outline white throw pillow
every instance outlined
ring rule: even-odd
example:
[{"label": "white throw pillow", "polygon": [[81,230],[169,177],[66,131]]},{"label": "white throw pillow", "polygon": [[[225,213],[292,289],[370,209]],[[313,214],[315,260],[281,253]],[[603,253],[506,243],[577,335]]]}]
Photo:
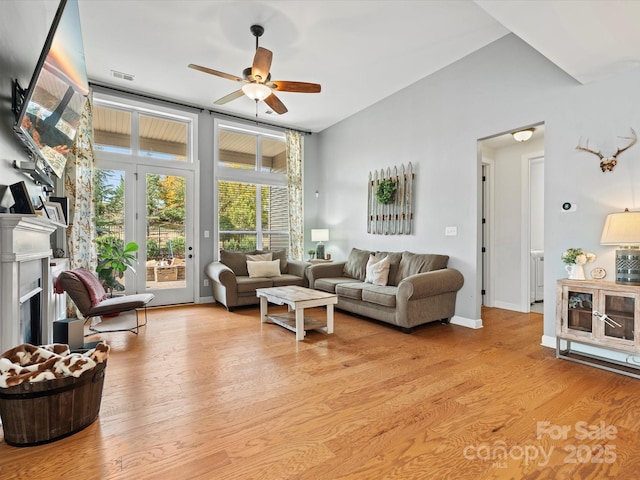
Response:
[{"label": "white throw pillow", "polygon": [[388,256],[382,259],[377,259],[374,255],[370,255],[366,267],[366,272],[365,283],[370,283],[375,285],[386,286],[388,282],[388,278],[390,267],[390,261]]},{"label": "white throw pillow", "polygon": [[271,261],[273,260],[272,253],[265,253],[263,254],[259,254],[251,255],[247,254],[246,257],[247,261]]},{"label": "white throw pillow", "polygon": [[247,265],[249,276],[250,278],[265,277],[276,277],[280,276],[280,260],[277,259],[272,261],[248,261]]}]

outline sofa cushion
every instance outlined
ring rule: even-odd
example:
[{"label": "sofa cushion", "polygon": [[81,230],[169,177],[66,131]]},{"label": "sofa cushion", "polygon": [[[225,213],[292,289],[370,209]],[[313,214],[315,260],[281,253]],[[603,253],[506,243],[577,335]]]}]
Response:
[{"label": "sofa cushion", "polygon": [[273,260],[271,261],[248,261],[247,264],[248,273],[250,278],[271,277],[279,277],[281,273],[280,272],[280,260]]},{"label": "sofa cushion", "polygon": [[247,276],[236,276],[237,292],[240,293],[249,293],[254,292],[255,294],[255,289],[260,288],[269,288],[273,286],[273,281],[269,278],[251,278]]},{"label": "sofa cushion", "polygon": [[276,260],[276,259],[280,260],[280,270],[281,274],[288,273],[288,267],[287,254],[285,250],[267,250],[265,251],[257,250],[256,253],[261,254],[266,254],[270,253],[272,256],[272,260]]},{"label": "sofa cushion", "polygon": [[366,265],[371,252],[354,248],[353,247],[344,266],[343,271],[346,277],[347,276],[364,282],[366,275]]},{"label": "sofa cushion", "polygon": [[387,285],[390,266],[389,258],[387,257],[381,258],[374,255],[375,254],[370,254],[366,267],[366,272],[365,283],[370,283],[376,285],[380,285],[384,286]]},{"label": "sofa cushion", "polygon": [[220,262],[229,267],[233,271],[236,276],[248,276],[247,263],[246,254],[253,254],[256,252],[238,252],[222,250],[220,252]]},{"label": "sofa cushion", "polygon": [[319,290],[331,293],[336,293],[336,286],[340,284],[349,283],[354,283],[354,279],[350,277],[328,277],[326,278],[321,278],[316,280],[313,289]]},{"label": "sofa cushion", "polygon": [[296,275],[288,274],[282,274],[281,276],[272,278],[273,284],[274,287],[294,285],[300,286],[304,286],[304,278]]},{"label": "sofa cushion", "polygon": [[357,300],[362,300],[362,291],[366,284],[362,282],[353,282],[351,283],[340,283],[335,285],[335,293],[340,296]]},{"label": "sofa cushion", "polygon": [[272,254],[270,253],[262,253],[260,254],[252,254],[254,255],[248,254],[246,256],[246,260],[249,261],[272,261],[273,259]]},{"label": "sofa cushion", "polygon": [[362,300],[368,302],[383,306],[395,308],[396,306],[396,299],[397,287],[393,286],[382,286],[367,284],[365,286],[362,290]]},{"label": "sofa cushion", "polygon": [[396,286],[405,278],[412,275],[446,268],[449,257],[445,255],[429,254],[417,254],[406,251],[402,253],[402,258],[400,262],[396,278]]},{"label": "sofa cushion", "polygon": [[376,258],[388,258],[390,266],[389,269],[387,285],[397,285],[396,280],[399,266],[402,256],[402,252],[383,252],[379,251],[375,253]]}]

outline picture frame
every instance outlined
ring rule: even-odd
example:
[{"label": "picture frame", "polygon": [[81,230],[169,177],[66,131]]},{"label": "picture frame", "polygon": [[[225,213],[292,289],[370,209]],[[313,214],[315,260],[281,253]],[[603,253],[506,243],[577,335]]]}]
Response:
[{"label": "picture frame", "polygon": [[62,226],[66,226],[65,217],[63,212],[62,207],[59,203],[55,202],[48,202],[47,200],[44,204],[45,213],[51,221],[57,224]]}]

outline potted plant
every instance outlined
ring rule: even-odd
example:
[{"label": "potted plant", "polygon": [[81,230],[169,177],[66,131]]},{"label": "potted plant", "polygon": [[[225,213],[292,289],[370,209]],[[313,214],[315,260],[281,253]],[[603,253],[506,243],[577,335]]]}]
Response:
[{"label": "potted plant", "polygon": [[135,273],[134,265],[138,262],[135,253],[139,248],[137,243],[133,242],[122,245],[123,241],[119,241],[105,242],[100,245],[98,251],[98,265],[96,269],[99,278],[107,292],[112,296],[114,291],[122,291],[126,288],[120,281],[124,276],[125,270],[130,269]]},{"label": "potted plant", "polygon": [[314,249],[309,249],[308,251],[310,261],[311,260],[313,260],[316,252]]}]

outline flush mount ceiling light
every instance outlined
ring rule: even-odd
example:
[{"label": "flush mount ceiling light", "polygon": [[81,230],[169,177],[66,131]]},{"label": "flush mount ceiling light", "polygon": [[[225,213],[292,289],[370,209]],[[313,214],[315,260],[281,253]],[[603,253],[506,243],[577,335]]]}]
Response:
[{"label": "flush mount ceiling light", "polygon": [[515,140],[519,142],[524,142],[530,139],[532,136],[535,129],[533,128],[529,128],[531,129],[527,129],[519,131],[513,132],[512,135],[514,139]]}]

